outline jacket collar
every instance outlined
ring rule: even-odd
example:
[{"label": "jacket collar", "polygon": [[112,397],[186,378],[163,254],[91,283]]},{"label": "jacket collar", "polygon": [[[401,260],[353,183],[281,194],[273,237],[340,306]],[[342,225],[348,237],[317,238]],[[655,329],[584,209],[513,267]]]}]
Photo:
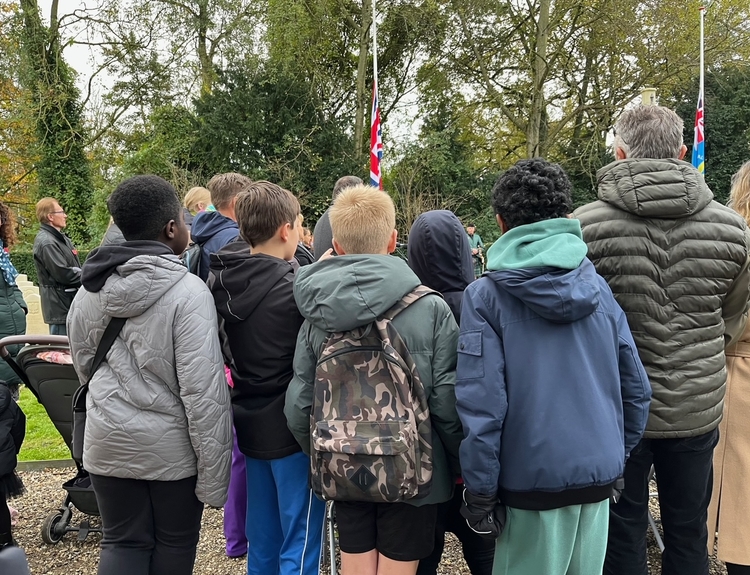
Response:
[{"label": "jacket collar", "polygon": [[41,224],[41,229],[43,229],[54,236],[57,239],[66,243],[68,239],[63,233],[52,226],[45,224]]}]

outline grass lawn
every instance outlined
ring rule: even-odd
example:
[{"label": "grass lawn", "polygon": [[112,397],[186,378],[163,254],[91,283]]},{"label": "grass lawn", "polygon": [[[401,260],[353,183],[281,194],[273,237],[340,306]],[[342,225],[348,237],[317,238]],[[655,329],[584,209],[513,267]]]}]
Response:
[{"label": "grass lawn", "polygon": [[62,438],[50,420],[44,408],[26,387],[21,387],[19,404],[26,416],[26,436],[19,455],[19,460],[23,461],[36,460],[69,459],[70,453]]}]

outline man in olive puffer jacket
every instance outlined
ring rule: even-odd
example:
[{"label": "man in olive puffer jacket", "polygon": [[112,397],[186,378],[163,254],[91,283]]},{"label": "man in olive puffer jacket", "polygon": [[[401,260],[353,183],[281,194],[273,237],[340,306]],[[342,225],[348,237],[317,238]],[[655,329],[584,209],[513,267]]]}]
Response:
[{"label": "man in olive puffer jacket", "polygon": [[620,502],[612,506],[605,574],[647,575],[646,544],[648,501],[648,473],[653,462],[656,472],[666,547],[663,557],[663,575],[706,575],[708,571],[706,515],[712,486],[712,455],[722,414],[726,377],[724,349],[741,334],[747,319],[750,276],[748,265],[748,232],[743,218],[715,201],[700,172],[682,159],[687,151],[682,139],[683,122],[672,110],[657,106],[643,106],[623,112],[615,127],[615,161],[597,172],[599,200],[576,210],[589,249],[588,256],[608,282],[625,313],[654,392],[645,437],[632,452],[625,469],[625,490]]}]

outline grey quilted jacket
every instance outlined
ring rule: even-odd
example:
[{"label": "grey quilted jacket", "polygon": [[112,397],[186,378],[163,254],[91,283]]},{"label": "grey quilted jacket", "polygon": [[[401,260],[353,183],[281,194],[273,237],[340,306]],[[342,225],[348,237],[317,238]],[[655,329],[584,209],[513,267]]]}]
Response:
[{"label": "grey quilted jacket", "polygon": [[589,251],[588,256],[611,287],[625,313],[654,392],[645,438],[690,437],[706,433],[717,427],[722,415],[726,378],[724,348],[739,337],[746,323],[750,285],[748,254],[749,238],[745,222],[737,213],[715,201],[701,174],[688,163],[677,160],[628,159],[611,163],[597,172],[599,201],[580,207],[573,215],[580,220]]},{"label": "grey quilted jacket", "polygon": [[209,290],[199,278],[189,273],[175,256],[138,255],[119,266],[98,292],[80,290],[73,301],[68,318],[68,330],[75,368],[83,382],[88,377],[96,348],[111,317],[126,317],[127,321],[109,353],[90,383],[83,460],[85,468],[92,473],[107,476],[147,480],[174,481],[197,475],[196,495],[200,501],[217,508],[226,501],[232,445],[230,397],[224,373],[215,307]]}]

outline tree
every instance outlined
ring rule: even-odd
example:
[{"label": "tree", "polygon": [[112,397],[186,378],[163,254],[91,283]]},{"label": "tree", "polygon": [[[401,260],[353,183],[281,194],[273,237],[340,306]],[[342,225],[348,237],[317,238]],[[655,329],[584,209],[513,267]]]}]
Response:
[{"label": "tree", "polygon": [[[706,125],[705,138],[706,159],[705,180],[714,193],[717,201],[725,204],[728,199],[731,186],[731,177],[745,161],[750,160],[750,68],[743,64],[729,64],[707,71],[705,79],[705,95]],[[668,104],[674,107],[678,114],[685,120],[684,139],[689,149],[685,160],[690,161],[694,136],[694,121],[699,79],[695,77],[684,86],[665,98]]]},{"label": "tree", "polygon": [[20,85],[18,74],[20,63],[20,46],[23,24],[18,8],[14,3],[0,2],[0,186],[3,202],[15,207],[22,232],[33,221],[32,214],[35,195],[36,167],[34,120],[27,105],[30,93]]},{"label": "tree", "polygon": [[288,189],[300,197],[307,217],[314,220],[327,208],[334,183],[341,175],[358,171],[358,164],[353,156],[351,139],[336,118],[327,117],[319,100],[314,97],[305,79],[293,76],[268,64],[260,66],[254,70],[230,71],[221,73],[212,93],[195,101],[196,139],[191,156],[206,176],[228,171],[238,171],[256,179],[270,180]]},{"label": "tree", "polygon": [[[648,84],[666,91],[691,75],[696,66],[698,45],[698,3],[675,0],[644,4],[635,0],[531,0],[521,3],[492,0],[444,0],[445,36],[431,54],[432,65],[442,67],[455,85],[465,93],[474,95],[467,105],[478,118],[496,117],[495,145],[502,152],[514,148],[516,157],[545,156],[569,152],[586,153],[593,159],[601,156],[601,145],[615,115]],[[747,34],[732,34],[732,30],[747,30],[748,4],[739,0],[716,0],[708,12],[707,55],[727,58],[750,52],[750,40]],[[587,150],[581,137],[584,132],[596,144]],[[523,147],[519,148],[516,133],[522,134]]]},{"label": "tree", "polygon": [[93,189],[89,165],[84,149],[85,137],[79,93],[75,85],[74,74],[64,60],[58,25],[58,0],[53,0],[50,13],[50,28],[43,25],[36,0],[20,0],[24,21],[22,78],[31,95],[33,107],[36,115],[36,135],[40,159],[38,165],[39,196],[54,196],[68,213],[67,232],[76,244],[83,245],[90,239],[86,220],[91,209]]}]

